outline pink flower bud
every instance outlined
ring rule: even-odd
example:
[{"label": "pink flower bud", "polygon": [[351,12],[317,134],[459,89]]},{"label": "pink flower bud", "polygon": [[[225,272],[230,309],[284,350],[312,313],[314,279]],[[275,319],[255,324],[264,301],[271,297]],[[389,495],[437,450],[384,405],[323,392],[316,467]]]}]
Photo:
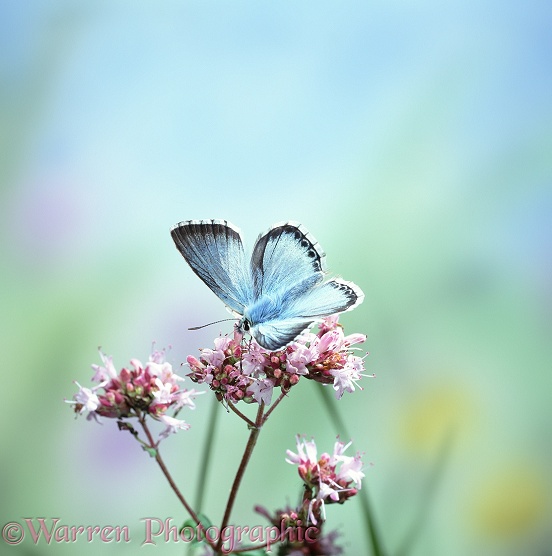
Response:
[{"label": "pink flower bud", "polygon": [[197,372],[197,371],[201,371],[205,368],[203,364],[195,357],[191,355],[190,354],[187,358],[187,362],[191,369]]}]

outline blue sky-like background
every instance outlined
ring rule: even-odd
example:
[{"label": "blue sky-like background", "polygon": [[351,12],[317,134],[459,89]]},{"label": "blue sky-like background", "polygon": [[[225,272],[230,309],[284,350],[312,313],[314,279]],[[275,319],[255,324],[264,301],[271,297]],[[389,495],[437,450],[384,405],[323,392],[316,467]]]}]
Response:
[{"label": "blue sky-like background", "polygon": [[[177,221],[195,218],[226,218],[241,228],[248,243],[275,222],[293,219],[304,224],[326,250],[330,271],[360,285],[367,296],[363,305],[341,318],[346,331],[368,334],[366,368],[378,376],[338,403],[357,448],[370,463],[365,481],[388,554],[396,554],[414,527],[408,555],[547,554],[552,545],[551,414],[552,132],[551,9],[546,2],[252,2],[84,2],[51,1],[5,2],[0,9],[0,166],[1,340],[4,354],[3,399],[0,412],[1,524],[31,516],[58,517],[67,525],[129,524],[133,543],[101,546],[108,554],[129,553],[140,548],[144,516],[184,518],[174,496],[149,457],[109,421],[101,427],[74,417],[63,401],[75,392],[72,379],[87,384],[99,345],[122,367],[134,356],[146,360],[152,342],[173,346],[169,356],[175,367],[226,328],[187,332],[187,328],[227,316],[220,301],[193,275],[172,244],[168,230]],[[331,450],[336,432],[311,385],[301,383],[264,429],[235,511],[235,522],[260,523],[253,504],[280,507],[294,500],[299,487],[294,469],[283,461],[296,433],[314,435],[321,449]],[[223,414],[205,511],[217,521],[247,433],[232,415]],[[200,398],[197,411],[186,415],[193,428],[165,441],[164,454],[177,479],[192,492],[209,406]],[[346,555],[367,552],[358,501],[328,509],[328,527],[340,529]],[[35,545],[28,539],[14,548],[0,542],[0,554],[98,553],[98,545]],[[452,442],[431,497],[427,487],[447,438]],[[164,543],[140,549],[158,554],[183,554],[182,546]]]}]

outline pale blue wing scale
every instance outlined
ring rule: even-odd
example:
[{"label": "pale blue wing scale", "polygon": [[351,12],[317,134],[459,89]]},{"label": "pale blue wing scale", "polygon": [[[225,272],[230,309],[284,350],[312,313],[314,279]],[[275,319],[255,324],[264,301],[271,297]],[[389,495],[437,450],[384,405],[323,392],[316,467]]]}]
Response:
[{"label": "pale blue wing scale", "polygon": [[251,269],[255,298],[259,298],[264,295],[273,295],[277,292],[294,292],[298,295],[323,281],[325,266],[325,255],[316,239],[299,224],[290,222],[275,225],[266,233],[258,238],[255,244],[251,260]]},{"label": "pale blue wing scale", "polygon": [[233,311],[242,315],[246,306],[253,300],[253,289],[251,277],[245,259],[243,246],[239,229],[224,220],[189,220],[175,225],[171,230],[171,235],[177,248],[193,270],[210,289]]},{"label": "pale blue wing scale", "polygon": [[269,317],[265,320],[261,319],[251,329],[252,334],[260,345],[270,350],[278,350],[292,342],[301,333],[325,317],[350,310],[359,305],[365,299],[362,291],[356,284],[338,279],[333,279],[304,292],[299,296],[284,296],[273,304],[273,298],[265,304],[269,306],[277,305],[279,309],[278,313],[274,312],[271,316],[267,313],[256,315],[256,311],[264,306],[264,303],[257,303],[251,312],[253,323],[256,316]]},{"label": "pale blue wing scale", "polygon": [[280,350],[296,339],[300,334],[306,330],[312,325],[312,321],[299,318],[294,318],[290,319],[277,320],[260,323],[254,326],[250,331],[252,335],[259,344],[266,349],[272,351]]},{"label": "pale blue wing scale", "polygon": [[320,285],[314,287],[305,292],[301,295],[292,297],[285,299],[282,307],[281,316],[283,319],[292,318],[316,319],[351,310],[360,304],[364,298],[364,293],[356,284],[335,278]]}]

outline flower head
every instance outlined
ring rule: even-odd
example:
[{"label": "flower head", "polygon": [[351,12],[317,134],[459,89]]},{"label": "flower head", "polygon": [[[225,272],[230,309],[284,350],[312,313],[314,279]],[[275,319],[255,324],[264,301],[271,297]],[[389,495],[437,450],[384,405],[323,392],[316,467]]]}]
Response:
[{"label": "flower head", "polygon": [[[338,399],[342,397],[344,391],[351,392],[355,391],[355,386],[361,388],[358,384],[364,370],[363,358],[351,354],[350,347],[355,344],[362,343],[366,340],[366,336],[362,334],[353,334],[345,337],[341,325],[330,329],[327,323],[322,326],[318,335],[312,335],[309,348],[317,354],[309,366],[309,373],[307,377],[325,384],[332,383]],[[331,323],[338,325],[332,318]]]},{"label": "flower head", "polygon": [[324,453],[318,456],[317,448],[314,440],[307,441],[304,437],[298,435],[296,439],[297,453],[287,450],[286,462],[297,466],[299,474],[305,485],[305,495],[304,502],[307,506],[307,512],[309,521],[316,525],[320,519],[325,520],[324,503],[342,503],[349,498],[355,495],[361,487],[361,480],[365,477],[362,471],[363,465],[359,452],[353,457],[344,455],[345,450],[349,447],[351,443],[345,444],[337,440],[332,454]]},{"label": "flower head", "polygon": [[301,334],[294,342],[282,349],[275,352],[270,352],[255,342],[244,343],[240,335],[217,337],[214,342],[214,349],[208,348],[200,350],[199,358],[191,355],[186,359],[191,370],[189,376],[195,382],[208,384],[220,400],[235,403],[242,400],[248,403],[270,404],[274,388],[280,388],[281,392],[286,393],[303,377],[325,384],[332,384],[337,398],[341,398],[344,392],[352,392],[357,388],[361,388],[358,383],[364,373],[363,358],[353,355],[351,346],[364,342],[367,336],[361,334],[344,335],[342,326],[337,323],[338,315],[324,319],[319,325],[318,335],[310,332]]},{"label": "flower head", "polygon": [[125,367],[117,374],[111,358],[100,351],[100,357],[104,366],[91,365],[95,372],[92,380],[101,383],[90,389],[77,384],[79,390],[69,403],[74,404],[75,412],[81,414],[87,411],[87,419],[103,417],[122,420],[134,417],[141,418],[148,415],[167,426],[159,437],[164,438],[169,434],[190,427],[185,422],[168,415],[170,408],[176,412],[184,406],[194,408],[194,399],[200,392],[180,388],[180,384],[184,379],[173,372],[171,364],[165,361],[165,351],[154,351],[150,355],[146,365],[137,359],[131,359],[129,367]]},{"label": "flower head", "polygon": [[253,341],[246,345],[242,345],[241,338],[218,337],[215,341],[215,350],[202,348],[199,359],[191,355],[186,358],[192,372],[188,375],[195,382],[208,384],[220,400],[236,403],[242,400],[248,403],[262,403],[269,404],[271,400],[273,389],[278,387],[286,393],[298,380],[294,370],[287,368],[287,354],[285,350],[271,353]]}]

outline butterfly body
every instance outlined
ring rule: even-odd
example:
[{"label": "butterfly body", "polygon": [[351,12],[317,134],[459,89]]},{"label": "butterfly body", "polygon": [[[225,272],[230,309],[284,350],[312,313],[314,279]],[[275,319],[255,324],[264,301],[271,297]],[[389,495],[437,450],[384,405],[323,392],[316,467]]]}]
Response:
[{"label": "butterfly body", "polygon": [[281,348],[293,341],[300,333],[322,318],[337,313],[350,310],[362,302],[364,294],[355,284],[335,278],[325,282],[325,255],[318,243],[300,224],[289,222],[275,225],[257,239],[248,266],[246,262],[240,231],[225,220],[191,220],[177,224],[170,231],[177,248],[193,270],[233,313],[240,317],[238,330],[250,333],[261,346],[273,351]]}]

